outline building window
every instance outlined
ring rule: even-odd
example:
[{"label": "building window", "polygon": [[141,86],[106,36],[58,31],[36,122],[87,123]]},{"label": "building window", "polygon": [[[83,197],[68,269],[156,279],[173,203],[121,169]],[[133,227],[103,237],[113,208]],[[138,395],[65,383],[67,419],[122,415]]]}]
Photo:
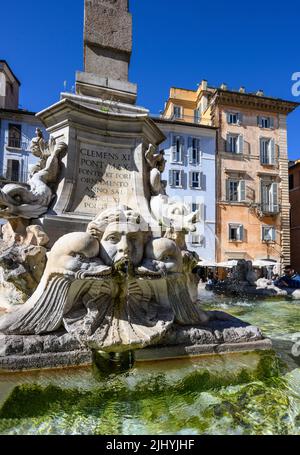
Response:
[{"label": "building window", "polygon": [[192,235],[191,239],[191,243],[194,245],[201,245],[202,241],[202,236],[200,235]]},{"label": "building window", "polygon": [[275,227],[265,226],[263,226],[262,229],[262,241],[265,242],[275,242],[276,234],[276,232]]},{"label": "building window", "polygon": [[226,151],[230,153],[241,154],[243,153],[243,137],[242,135],[228,134],[227,137],[226,147]]},{"label": "building window", "polygon": [[233,125],[239,125],[243,122],[241,122],[242,116],[240,113],[227,113],[227,123]]},{"label": "building window", "polygon": [[172,153],[172,162],[175,163],[181,163],[182,165],[184,158],[184,148],[185,142],[184,137],[180,136],[173,136]]},{"label": "building window", "polygon": [[292,190],[294,189],[294,176],[295,175],[291,174],[289,176],[289,189]]},{"label": "building window", "polygon": [[8,160],[7,162],[7,166],[6,177],[7,179],[14,182],[18,182],[20,179],[20,162],[17,160]]},{"label": "building window", "polygon": [[267,182],[262,182],[261,185],[261,204],[262,212],[265,213],[270,213],[270,214],[279,212],[278,195],[278,185],[277,183]]},{"label": "building window", "polygon": [[243,225],[237,224],[229,224],[229,241],[236,242],[242,242],[244,239],[244,230]]},{"label": "building window", "polygon": [[184,172],[185,171],[179,170],[170,170],[169,175],[169,183],[171,187],[176,188],[183,188]]},{"label": "building window", "polygon": [[201,116],[201,112],[200,109],[196,109],[195,111],[194,109],[194,122],[198,124],[199,123],[200,123]]},{"label": "building window", "polygon": [[201,189],[202,187],[202,172],[190,172],[190,187],[194,189]]},{"label": "building window", "polygon": [[274,128],[274,119],[275,118],[271,117],[258,116],[257,121],[258,121],[258,125],[260,128],[267,129]]},{"label": "building window", "polygon": [[265,138],[261,138],[260,141],[260,160],[262,165],[274,165],[275,163],[275,141],[272,139]]},{"label": "building window", "polygon": [[174,108],[173,112],[174,118],[178,119],[182,118],[182,108],[179,106],[174,106]]},{"label": "building window", "polygon": [[201,154],[200,139],[190,137],[188,140],[189,158],[189,163],[193,165],[200,165],[201,159]]},{"label": "building window", "polygon": [[14,148],[21,148],[21,143],[22,129],[21,125],[11,124],[9,124],[9,131],[8,146]]},{"label": "building window", "polygon": [[246,200],[246,182],[243,180],[227,180],[227,201],[230,202],[242,202]]}]

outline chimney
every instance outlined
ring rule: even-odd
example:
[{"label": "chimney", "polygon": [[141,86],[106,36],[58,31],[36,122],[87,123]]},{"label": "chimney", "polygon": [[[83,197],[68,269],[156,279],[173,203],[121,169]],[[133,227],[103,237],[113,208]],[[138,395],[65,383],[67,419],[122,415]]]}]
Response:
[{"label": "chimney", "polygon": [[264,91],[262,90],[258,90],[256,94],[258,96],[263,97],[264,95]]},{"label": "chimney", "polygon": [[228,90],[227,84],[223,83],[222,83],[220,87],[222,91],[223,90],[225,91]]},{"label": "chimney", "polygon": [[243,86],[241,86],[239,90],[239,93],[246,93],[245,87]]},{"label": "chimney", "polygon": [[204,91],[206,91],[208,86],[208,84],[207,80],[202,80],[201,85],[201,89]]}]

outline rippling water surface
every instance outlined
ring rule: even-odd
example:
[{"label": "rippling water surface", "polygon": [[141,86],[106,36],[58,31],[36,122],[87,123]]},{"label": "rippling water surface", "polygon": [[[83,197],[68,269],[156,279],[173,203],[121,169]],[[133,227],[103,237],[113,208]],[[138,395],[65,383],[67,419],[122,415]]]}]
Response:
[{"label": "rippling water surface", "polygon": [[0,434],[158,434],[183,435],[212,434],[300,434],[300,359],[296,342],[300,337],[300,302],[281,300],[247,301],[222,298],[203,291],[200,296],[204,309],[226,311],[252,324],[258,325],[266,335],[272,338],[275,352],[210,356],[198,359],[139,364],[130,372],[104,377],[94,368],[75,369],[10,375],[0,373]]}]

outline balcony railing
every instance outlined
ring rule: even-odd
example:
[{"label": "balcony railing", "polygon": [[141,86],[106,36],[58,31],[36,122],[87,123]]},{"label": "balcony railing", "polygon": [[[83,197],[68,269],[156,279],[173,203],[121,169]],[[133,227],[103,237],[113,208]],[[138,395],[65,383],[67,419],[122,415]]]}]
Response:
[{"label": "balcony railing", "polygon": [[280,205],[276,204],[265,204],[265,203],[259,205],[259,209],[263,214],[274,215],[279,214],[281,209]]},{"label": "balcony railing", "polygon": [[10,138],[7,143],[6,147],[16,149],[27,150],[28,148],[28,143],[20,140],[18,139]]}]

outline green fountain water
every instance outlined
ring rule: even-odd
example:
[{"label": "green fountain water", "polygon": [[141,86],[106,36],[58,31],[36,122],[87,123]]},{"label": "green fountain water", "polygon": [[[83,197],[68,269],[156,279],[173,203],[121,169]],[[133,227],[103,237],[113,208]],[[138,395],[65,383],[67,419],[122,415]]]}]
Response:
[{"label": "green fountain water", "polygon": [[204,292],[201,297],[204,309],[226,311],[260,327],[273,341],[275,352],[247,353],[222,356],[210,356],[198,359],[139,364],[132,370],[126,373],[104,377],[94,368],[0,375],[0,434],[114,434],[118,435],[145,434],[193,435],[202,434],[300,434],[300,361],[295,344],[300,334],[300,302],[268,300],[254,302],[218,298]]}]

